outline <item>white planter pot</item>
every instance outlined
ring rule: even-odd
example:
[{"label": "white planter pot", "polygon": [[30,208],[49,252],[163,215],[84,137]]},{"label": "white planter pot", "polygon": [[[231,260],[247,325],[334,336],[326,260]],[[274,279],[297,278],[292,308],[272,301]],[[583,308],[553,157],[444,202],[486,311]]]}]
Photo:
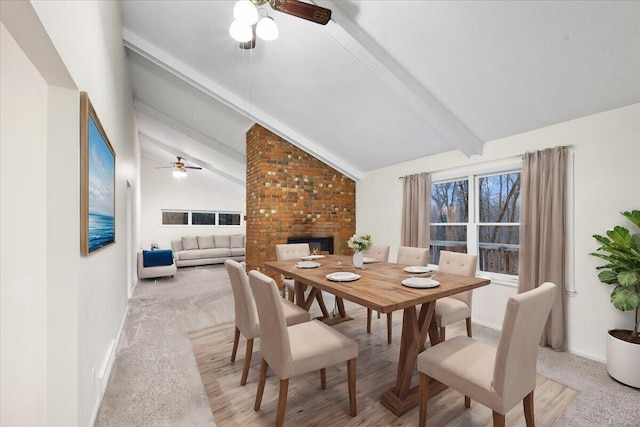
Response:
[{"label": "white planter pot", "polygon": [[640,345],[623,341],[611,335],[611,331],[609,331],[607,345],[607,371],[613,378],[622,383],[633,387],[640,388]]}]

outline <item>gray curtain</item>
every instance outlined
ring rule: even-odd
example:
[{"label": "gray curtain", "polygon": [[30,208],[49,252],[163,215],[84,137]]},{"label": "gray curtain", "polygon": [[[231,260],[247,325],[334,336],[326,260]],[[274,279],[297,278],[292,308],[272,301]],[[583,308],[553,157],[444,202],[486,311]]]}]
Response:
[{"label": "gray curtain", "polygon": [[565,267],[566,189],[567,148],[562,146],[526,154],[523,158],[521,198],[519,273],[519,292],[521,293],[535,288],[547,281],[555,283],[558,287],[554,303],[541,340],[541,345],[547,345],[558,351],[565,350],[565,318],[564,309]]},{"label": "gray curtain", "polygon": [[430,177],[428,173],[421,173],[404,177],[403,202],[401,237],[401,245],[405,246],[425,248],[429,248],[430,238],[430,189],[431,185],[430,181]]}]

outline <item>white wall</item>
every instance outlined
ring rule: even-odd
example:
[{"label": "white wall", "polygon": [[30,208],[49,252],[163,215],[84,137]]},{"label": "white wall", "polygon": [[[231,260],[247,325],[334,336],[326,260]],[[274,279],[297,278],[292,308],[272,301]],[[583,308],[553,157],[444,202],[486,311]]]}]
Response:
[{"label": "white wall", "polygon": [[[32,329],[46,320],[46,334],[31,333],[29,342],[20,346],[3,346],[2,372],[3,392],[6,372],[19,372],[25,364],[35,371],[24,377],[27,385],[2,395],[2,417],[15,415],[7,425],[89,425],[98,408],[103,390],[102,384],[93,377],[94,368],[100,372],[119,333],[127,308],[127,260],[131,260],[139,243],[139,149],[132,105],[132,97],[123,45],[120,6],[118,2],[85,1],[81,2],[44,1],[40,2],[2,2],[2,20],[33,66],[13,59],[5,61],[7,37],[3,33],[2,114],[2,214],[6,206],[20,209],[24,216],[5,233],[5,223],[2,232],[3,315],[11,319],[1,327],[16,330],[23,324]],[[79,93],[86,90],[116,152],[116,244],[85,257],[79,253]],[[32,90],[37,90],[39,100],[44,99],[44,114],[36,104],[22,108]],[[127,219],[127,181],[132,185],[133,220]],[[16,291],[15,299],[28,306],[27,311],[5,298],[7,289]],[[49,86],[31,82],[34,67]],[[8,397],[23,403],[13,412],[5,402]],[[22,265],[12,259],[11,252],[22,255],[29,265]],[[19,80],[9,80],[10,90],[4,91],[5,80],[15,74]],[[29,357],[35,351],[39,358],[32,368]],[[34,375],[40,384],[37,391],[32,388]],[[130,245],[126,245],[128,229],[133,237]],[[12,72],[4,74],[5,63]],[[15,281],[27,279],[25,286]],[[5,272],[12,275],[5,282]],[[29,228],[16,226],[24,222]],[[30,209],[34,203],[45,203]],[[11,170],[21,164],[21,170]],[[20,249],[22,240],[27,247]]]},{"label": "white wall", "polygon": [[[636,104],[502,139],[485,143],[482,155],[469,158],[456,151],[423,158],[366,173],[363,179],[357,183],[357,231],[371,233],[377,243],[389,242],[393,254],[400,243],[400,218],[402,202],[402,183],[397,177],[420,172],[433,172],[488,162],[558,145],[573,145],[574,177],[574,216],[572,220],[574,239],[569,242],[574,258],[574,268],[566,274],[577,290],[575,296],[567,296],[567,347],[569,351],[602,361],[606,358],[606,331],[613,327],[632,327],[632,315],[615,310],[609,301],[610,288],[598,281],[595,267],[600,264],[597,259],[588,254],[598,247],[591,235],[601,233],[615,225],[624,223],[620,211],[640,208],[640,180],[638,173],[640,154],[640,104]],[[502,322],[502,313],[508,296],[516,292],[514,288],[493,284],[474,293],[473,319],[477,322],[499,328]],[[385,203],[379,203],[383,194]]]},{"label": "white wall", "polygon": [[161,223],[161,209],[222,210],[242,212],[243,217],[246,211],[246,203],[244,195],[229,193],[204,181],[198,179],[198,171],[190,171],[186,179],[179,180],[173,177],[171,169],[156,169],[156,167],[167,166],[142,156],[141,173],[142,195],[142,237],[141,244],[145,249],[149,249],[152,242],[157,243],[162,248],[170,248],[170,242],[183,236],[190,236],[220,234],[245,234],[244,220],[241,226],[166,226]]},{"label": "white wall", "polygon": [[[46,275],[47,247],[46,234],[47,220],[40,212],[46,211],[47,203],[46,183],[47,175],[47,84],[17,44],[3,24],[0,28],[0,112],[0,196],[0,233],[2,237],[0,255],[0,311],[1,343],[0,347],[1,391],[0,425],[46,425],[46,407],[38,403],[46,398],[47,279]],[[26,189],[30,189],[28,198],[23,197]],[[17,179],[22,185],[15,185]]]}]

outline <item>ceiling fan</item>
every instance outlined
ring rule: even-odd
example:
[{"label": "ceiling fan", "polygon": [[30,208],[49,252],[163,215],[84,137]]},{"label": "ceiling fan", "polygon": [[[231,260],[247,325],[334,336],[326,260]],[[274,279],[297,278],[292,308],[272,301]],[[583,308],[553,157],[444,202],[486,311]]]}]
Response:
[{"label": "ceiling fan", "polygon": [[177,162],[170,162],[171,166],[166,166],[156,167],[156,169],[169,168],[173,168],[173,175],[178,178],[186,177],[187,173],[186,169],[202,170],[202,167],[196,166],[186,166],[181,156],[177,156]]},{"label": "ceiling fan", "polygon": [[275,40],[278,36],[278,30],[274,20],[266,14],[264,9],[259,10],[265,14],[260,18],[257,7],[268,3],[274,10],[323,25],[327,24],[331,18],[331,10],[326,8],[296,0],[239,0],[234,8],[234,16],[235,20],[232,24],[230,30],[232,37],[238,41],[240,49],[254,49],[256,41],[256,34],[261,38],[265,40]]},{"label": "ceiling fan", "polygon": [[267,3],[275,10],[285,13],[323,25],[327,24],[331,17],[332,10],[312,4],[306,3],[296,0],[251,0],[257,7]]}]

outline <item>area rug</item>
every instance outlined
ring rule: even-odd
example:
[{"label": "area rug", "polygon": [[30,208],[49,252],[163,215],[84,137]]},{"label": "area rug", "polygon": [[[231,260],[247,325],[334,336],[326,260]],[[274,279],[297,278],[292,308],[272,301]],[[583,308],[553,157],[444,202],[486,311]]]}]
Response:
[{"label": "area rug", "polygon": [[[395,316],[393,344],[386,343],[386,319],[374,320],[372,334],[366,334],[366,309],[356,309],[348,313],[355,319],[333,326],[338,330],[359,343],[359,353],[357,364],[357,398],[358,416],[349,416],[346,363],[327,368],[327,389],[321,390],[319,373],[315,372],[290,379],[285,425],[298,426],[412,425],[418,424],[418,408],[414,409],[398,418],[380,403],[380,395],[394,385],[400,338],[400,316]],[[234,331],[234,323],[225,323],[188,333],[213,416],[218,426],[271,426],[275,421],[278,392],[278,380],[271,372],[268,376],[260,411],[253,411],[261,358],[258,338],[255,344],[247,385],[239,386],[244,359],[245,340],[241,338],[235,363],[230,362]],[[456,391],[448,389],[429,400],[428,421],[431,426],[492,426],[492,411],[473,401],[470,409],[464,409],[464,397]],[[564,411],[578,392],[538,374],[534,405],[537,426],[550,426]],[[506,424],[510,426],[525,426],[522,405],[518,405],[507,414]],[[412,383],[417,384],[417,370]]]}]

